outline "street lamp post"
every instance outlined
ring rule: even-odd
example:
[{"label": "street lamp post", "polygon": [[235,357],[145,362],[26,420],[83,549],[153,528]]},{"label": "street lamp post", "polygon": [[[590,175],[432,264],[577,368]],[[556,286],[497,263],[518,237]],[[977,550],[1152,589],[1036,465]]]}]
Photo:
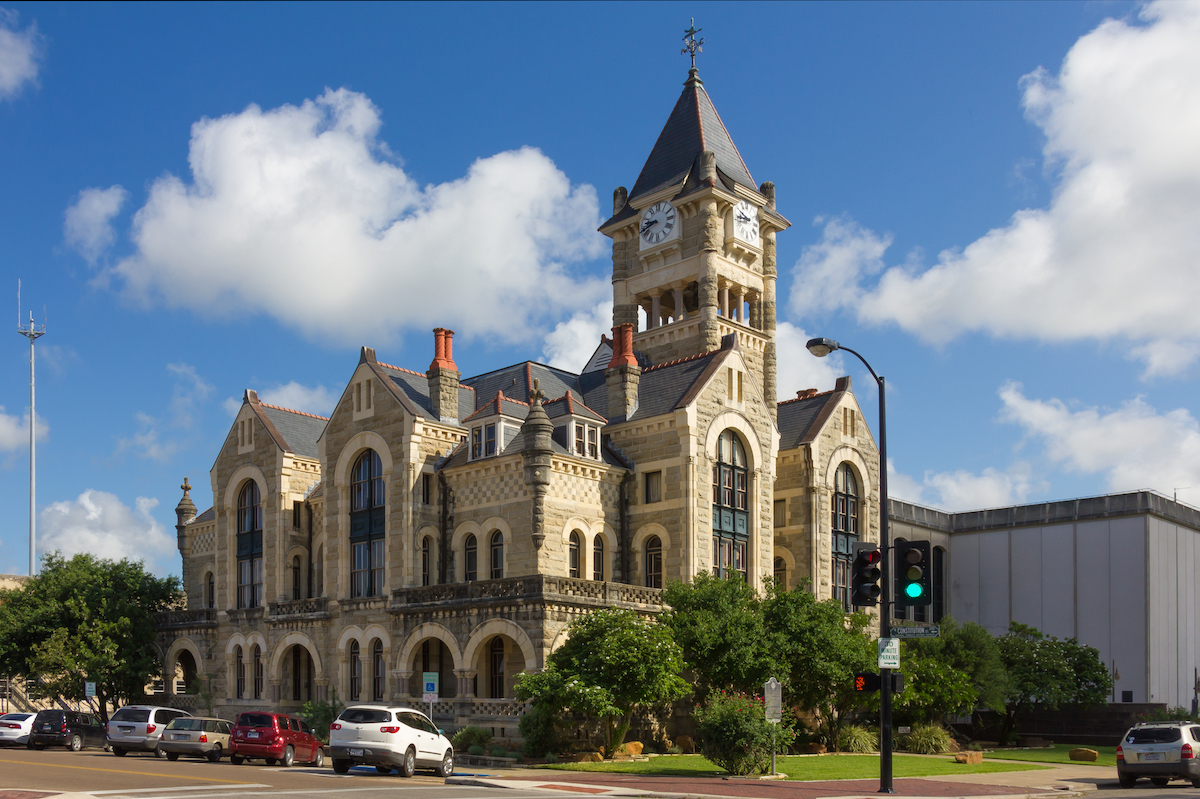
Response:
[{"label": "street lamp post", "polygon": [[[887,465],[885,398],[885,379],[877,375],[861,354],[829,338],[814,338],[807,342],[806,347],[814,356],[823,357],[836,350],[842,350],[852,354],[862,362],[876,381],[879,395],[880,477],[880,533],[881,567],[880,638],[890,638],[890,610],[892,606],[894,589],[891,577],[890,536],[888,520]],[[881,703],[880,726],[880,793],[894,794],[892,762],[893,743],[892,734],[892,695],[893,685],[891,669],[880,668],[880,697]]]}]

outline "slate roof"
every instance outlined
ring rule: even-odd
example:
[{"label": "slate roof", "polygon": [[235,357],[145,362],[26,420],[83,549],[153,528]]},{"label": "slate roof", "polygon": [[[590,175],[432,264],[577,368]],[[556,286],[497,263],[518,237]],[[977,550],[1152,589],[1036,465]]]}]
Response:
[{"label": "slate roof", "polygon": [[210,522],[215,519],[215,513],[214,508],[211,507],[200,514],[193,519],[192,524]]},{"label": "slate roof", "polygon": [[527,402],[535,379],[540,380],[540,387],[547,398],[560,397],[569,390],[579,396],[578,375],[531,361],[527,361],[461,380],[465,384],[475,389],[476,400],[475,409],[494,398],[499,390],[508,397]]},{"label": "slate roof", "polygon": [[515,400],[500,391],[494,397],[483,404],[476,410],[461,421],[465,422],[476,417],[487,417],[500,414],[524,420],[530,411],[528,403]]},{"label": "slate roof", "polygon": [[851,390],[850,377],[840,377],[834,390],[812,395],[798,399],[784,401],[777,404],[777,421],[780,434],[779,451],[794,449],[813,440],[843,394]]},{"label": "slate roof", "polygon": [[551,400],[544,401],[543,405],[549,418],[553,419],[568,415],[577,416],[593,420],[601,424],[607,424],[607,419],[594,411],[583,402],[579,395],[568,392],[561,397]]},{"label": "slate roof", "polygon": [[329,420],[327,418],[259,402],[262,412],[271,422],[284,440],[286,449],[301,457],[317,460],[319,454],[317,442]]},{"label": "slate roof", "polygon": [[629,196],[630,201],[670,185],[681,184],[691,171],[698,156],[703,150],[712,150],[716,155],[718,168],[729,179],[752,190],[758,191],[756,185],[697,74],[693,70],[684,85],[684,89],[669,117]]}]

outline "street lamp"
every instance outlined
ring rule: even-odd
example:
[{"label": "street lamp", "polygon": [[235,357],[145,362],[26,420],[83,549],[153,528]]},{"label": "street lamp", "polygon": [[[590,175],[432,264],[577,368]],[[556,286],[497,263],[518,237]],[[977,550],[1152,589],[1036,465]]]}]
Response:
[{"label": "street lamp", "polygon": [[[882,583],[880,633],[880,639],[890,638],[890,610],[892,606],[894,589],[892,580],[889,552],[891,545],[888,524],[887,464],[885,401],[885,379],[877,375],[865,358],[855,351],[829,338],[813,338],[807,342],[806,347],[815,357],[824,357],[834,351],[843,350],[852,354],[862,362],[876,381],[879,395],[880,475],[880,550],[884,556],[881,560],[881,579]],[[880,734],[881,770],[880,793],[893,794],[892,753],[893,749],[892,730],[892,695],[893,685],[891,669],[880,668],[881,725]]]}]

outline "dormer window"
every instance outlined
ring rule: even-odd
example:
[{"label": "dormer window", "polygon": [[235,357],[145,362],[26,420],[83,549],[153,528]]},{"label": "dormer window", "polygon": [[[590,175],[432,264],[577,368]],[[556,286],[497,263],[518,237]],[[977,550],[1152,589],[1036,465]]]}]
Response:
[{"label": "dormer window", "polygon": [[496,425],[493,423],[484,426],[484,452],[485,456],[491,456],[496,454]]},{"label": "dormer window", "polygon": [[573,450],[577,456],[595,459],[599,459],[599,427],[581,422],[574,423]]},{"label": "dormer window", "polygon": [[495,422],[472,428],[471,433],[471,460],[493,456],[498,453],[498,426]]}]

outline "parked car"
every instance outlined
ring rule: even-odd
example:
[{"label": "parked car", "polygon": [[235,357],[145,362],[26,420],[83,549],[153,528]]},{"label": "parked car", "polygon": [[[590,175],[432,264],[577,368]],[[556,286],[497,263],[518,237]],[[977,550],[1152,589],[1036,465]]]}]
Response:
[{"label": "parked car", "polygon": [[330,727],[330,754],[335,772],[345,775],[354,764],[374,765],[379,773],[388,773],[397,768],[403,777],[411,777],[417,767],[434,768],[440,776],[447,777],[453,773],[454,757],[452,744],[427,716],[419,711],[404,707],[352,706],[344,710]]},{"label": "parked car", "polygon": [[297,760],[319,767],[324,763],[324,749],[322,743],[315,737],[311,728],[302,720],[283,714],[264,712],[248,712],[238,715],[230,739],[230,762],[239,765],[251,759],[260,758],[268,765],[279,764],[289,768]]},{"label": "parked car", "polygon": [[114,755],[122,757],[129,751],[151,751],[159,758],[167,757],[167,752],[159,746],[164,728],[175,718],[191,716],[185,711],[166,707],[130,705],[117,710],[110,719],[107,730],[107,741]]},{"label": "parked car", "polygon": [[1116,748],[1117,771],[1121,787],[1133,787],[1139,777],[1149,777],[1155,786],[1166,786],[1171,779],[1188,779],[1194,787],[1200,787],[1200,727],[1193,722],[1152,722],[1138,724],[1130,729]]},{"label": "parked car", "polygon": [[74,751],[78,751],[85,747],[104,748],[106,745],[103,725],[98,718],[89,713],[57,709],[39,711],[34,718],[27,744],[28,748],[40,750],[48,746],[65,746]]},{"label": "parked car", "polygon": [[182,755],[194,757],[205,757],[211,762],[218,762],[230,749],[231,722],[213,717],[196,717],[187,716],[174,718],[164,728],[160,744],[168,760],[175,761]]},{"label": "parked car", "polygon": [[0,744],[20,745],[27,745],[35,714],[31,713],[9,713],[0,716]]}]

